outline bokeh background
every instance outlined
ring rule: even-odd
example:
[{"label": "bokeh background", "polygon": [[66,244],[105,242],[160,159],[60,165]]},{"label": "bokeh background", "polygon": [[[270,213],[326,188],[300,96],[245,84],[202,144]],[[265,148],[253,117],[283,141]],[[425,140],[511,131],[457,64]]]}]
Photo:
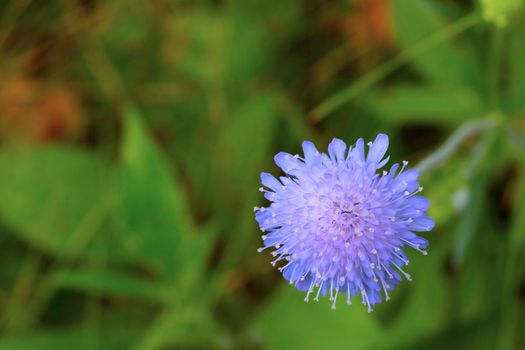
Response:
[{"label": "bokeh background", "polygon": [[[525,349],[525,8],[523,0],[288,0],[179,0],[3,0],[0,9],[0,349],[152,349]],[[260,171],[279,173],[271,158],[279,151],[297,153],[306,138],[324,150],[333,136],[352,143],[359,137],[371,140],[379,132],[390,134],[392,160],[417,166],[437,224],[433,232],[423,235],[431,241],[428,257],[409,252],[413,282],[403,282],[392,294],[392,299],[368,314],[357,298],[351,307],[341,302],[334,312],[327,301],[303,303],[304,294],[287,285],[270,263],[271,255],[255,252],[261,242],[252,207],[266,205],[258,191]]]}]

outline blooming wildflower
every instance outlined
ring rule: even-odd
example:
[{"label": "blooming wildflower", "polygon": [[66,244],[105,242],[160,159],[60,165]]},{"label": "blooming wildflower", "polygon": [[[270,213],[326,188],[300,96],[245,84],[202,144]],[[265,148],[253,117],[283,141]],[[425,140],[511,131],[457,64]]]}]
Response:
[{"label": "blooming wildflower", "polygon": [[267,173],[261,173],[262,184],[267,188],[260,188],[266,199],[272,202],[268,207],[255,208],[256,218],[263,233],[264,246],[260,251],[270,247],[275,260],[271,263],[286,262],[279,269],[285,278],[298,289],[306,292],[305,302],[314,294],[314,301],[328,293],[334,309],[339,294],[346,294],[346,302],[351,305],[351,298],[359,293],[370,313],[373,305],[382,301],[382,294],[389,301],[389,292],[402,280],[401,275],[410,281],[411,277],[401,267],[410,263],[402,248],[408,246],[426,255],[427,240],[418,236],[414,232],[431,231],[435,222],[425,214],[430,203],[426,198],[418,195],[422,190],[417,181],[418,173],[416,169],[404,170],[409,162],[403,161],[401,168],[395,163],[388,171],[376,172],[388,163],[389,157],[384,158],[388,145],[388,136],[379,133],[374,142],[368,142],[369,149],[366,155],[364,141],[360,138],[349,150],[343,141],[334,138],[328,147],[328,154],[320,153],[310,141],[303,142],[304,157],[280,152],[273,158],[286,175],[278,179]]}]

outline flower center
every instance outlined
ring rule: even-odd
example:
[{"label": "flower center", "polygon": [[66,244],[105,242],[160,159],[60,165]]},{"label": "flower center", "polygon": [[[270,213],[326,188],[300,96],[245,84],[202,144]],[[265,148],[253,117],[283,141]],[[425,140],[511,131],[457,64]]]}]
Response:
[{"label": "flower center", "polygon": [[345,241],[349,241],[366,233],[374,232],[374,223],[376,218],[372,209],[368,208],[367,204],[363,202],[353,201],[344,201],[340,202],[333,202],[331,207],[326,216],[332,219],[325,223],[331,224],[330,235],[339,235]]}]

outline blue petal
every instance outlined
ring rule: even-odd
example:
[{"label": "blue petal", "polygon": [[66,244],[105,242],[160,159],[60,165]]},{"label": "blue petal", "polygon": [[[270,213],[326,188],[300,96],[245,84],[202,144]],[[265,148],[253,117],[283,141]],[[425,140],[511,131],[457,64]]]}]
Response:
[{"label": "blue petal", "polygon": [[304,280],[299,280],[297,283],[296,288],[300,291],[307,292],[312,282],[312,277],[309,273],[305,278]]},{"label": "blue petal", "polygon": [[378,134],[375,140],[372,144],[368,153],[367,162],[370,163],[378,164],[381,160],[385,154],[388,148],[389,143],[388,136],[384,134]]},{"label": "blue petal", "polygon": [[279,235],[280,231],[275,231],[266,234],[266,240],[264,240],[264,246],[274,246],[278,244],[281,244],[283,240],[283,238],[280,234]]},{"label": "blue petal", "polygon": [[289,173],[295,169],[297,169],[300,167],[299,162],[295,157],[288,153],[284,152],[279,152],[274,158],[275,163],[281,168],[284,172]]},{"label": "blue petal", "polygon": [[305,161],[308,163],[312,162],[316,157],[319,153],[315,146],[312,142],[308,141],[303,141],[302,146],[304,154]]},{"label": "blue petal", "polygon": [[424,249],[428,247],[429,243],[427,239],[417,236],[412,241],[412,243],[416,244],[420,247],[418,248]]},{"label": "blue petal", "polygon": [[275,192],[281,190],[282,186],[282,184],[272,175],[268,173],[263,172],[260,176],[262,184]]},{"label": "blue petal", "polygon": [[407,211],[412,211],[419,210],[423,212],[427,210],[429,206],[429,201],[426,197],[420,196],[415,196],[410,198],[406,199]]},{"label": "blue petal", "polygon": [[271,214],[269,209],[262,211],[258,211],[255,216],[256,220],[259,224],[260,227],[262,228],[269,225],[264,223],[264,221],[271,218]]},{"label": "blue petal", "polygon": [[382,299],[381,295],[379,291],[375,289],[368,289],[367,291],[367,295],[369,303],[372,305],[379,303],[381,303]]},{"label": "blue petal", "polygon": [[379,169],[383,167],[383,166],[387,164],[390,158],[390,156],[387,156],[386,158],[382,160],[379,164],[378,163],[376,168]]},{"label": "blue petal", "polygon": [[365,157],[364,144],[364,140],[361,138],[356,141],[355,146],[349,154],[356,163],[360,163],[364,162]]},{"label": "blue petal", "polygon": [[335,138],[334,138],[328,147],[328,151],[331,159],[336,161],[339,160],[343,160],[345,159],[345,155],[346,145],[342,140]]},{"label": "blue petal", "polygon": [[398,175],[397,179],[402,182],[403,181],[407,182],[407,187],[411,187],[418,186],[417,180],[419,176],[419,172],[415,169],[409,169]]},{"label": "blue petal", "polygon": [[430,231],[434,227],[435,223],[433,219],[429,217],[420,217],[415,219],[413,223],[409,226],[409,229],[413,231],[420,231],[418,232]]},{"label": "blue petal", "polygon": [[388,177],[391,178],[393,178],[395,175],[399,167],[399,165],[398,163],[394,163],[391,167],[388,173]]},{"label": "blue petal", "polygon": [[303,267],[299,264],[295,262],[291,262],[283,271],[283,276],[286,280],[295,282],[298,279],[302,276],[303,272]]}]

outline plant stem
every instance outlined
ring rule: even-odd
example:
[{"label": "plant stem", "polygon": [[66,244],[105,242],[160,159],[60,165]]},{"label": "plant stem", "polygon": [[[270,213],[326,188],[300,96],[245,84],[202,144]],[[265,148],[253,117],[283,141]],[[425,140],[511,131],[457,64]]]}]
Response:
[{"label": "plant stem", "polygon": [[501,288],[500,318],[498,334],[498,349],[505,350],[514,348],[516,334],[518,330],[517,326],[519,317],[518,312],[518,294],[520,277],[523,271],[521,262],[524,256],[525,235],[523,231],[525,224],[525,181],[524,179],[525,169],[522,165],[521,170],[521,181],[518,187],[517,194],[517,198],[514,204],[514,211],[512,216],[514,220],[508,232],[508,238],[506,244],[506,253],[504,259],[504,264]]},{"label": "plant stem", "polygon": [[502,48],[502,30],[497,26],[493,26],[491,41],[491,48],[489,60],[488,79],[488,98],[491,110],[497,112],[501,109],[499,105],[500,101],[499,93],[500,91],[500,81],[501,75],[500,75]]},{"label": "plant stem", "polygon": [[438,165],[451,155],[461,144],[467,138],[474,135],[491,129],[499,124],[496,118],[487,118],[479,119],[464,123],[457,129],[452,134],[440,147],[419,163],[416,167],[421,174],[426,173]]},{"label": "plant stem", "polygon": [[323,119],[346,103],[352,100],[401,67],[431,49],[463,32],[477,23],[481,18],[479,13],[475,12],[465,16],[438,32],[428,37],[408,48],[402,51],[390,60],[382,64],[352,84],[331,96],[322,102],[309,113],[311,118],[314,122],[318,122]]}]

